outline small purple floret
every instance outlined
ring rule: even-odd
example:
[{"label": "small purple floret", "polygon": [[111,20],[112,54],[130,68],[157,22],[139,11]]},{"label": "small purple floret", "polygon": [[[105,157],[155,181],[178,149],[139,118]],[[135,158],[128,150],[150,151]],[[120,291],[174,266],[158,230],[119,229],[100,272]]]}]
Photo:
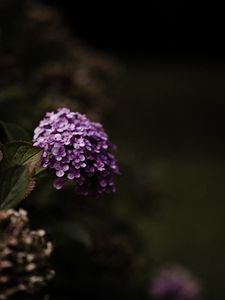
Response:
[{"label": "small purple floret", "polygon": [[75,189],[79,194],[86,195],[98,195],[115,191],[113,176],[119,172],[113,153],[115,146],[110,143],[107,135],[100,123],[90,121],[86,116],[76,112],[72,112],[66,108],[61,108],[54,112],[48,112],[35,130],[33,139],[34,145],[43,149],[42,162],[43,167],[49,167],[55,174],[57,178],[54,183],[55,189],[61,189],[66,182],[70,180],[75,181]]},{"label": "small purple floret", "polygon": [[164,269],[152,280],[150,287],[149,292],[151,299],[158,300],[201,300],[201,288],[198,282],[184,269],[178,266],[172,266]]}]

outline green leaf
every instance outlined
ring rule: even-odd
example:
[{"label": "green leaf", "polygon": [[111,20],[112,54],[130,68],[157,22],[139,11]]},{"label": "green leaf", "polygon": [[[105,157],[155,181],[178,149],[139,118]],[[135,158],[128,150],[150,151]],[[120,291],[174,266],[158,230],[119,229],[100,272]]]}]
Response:
[{"label": "green leaf", "polygon": [[30,138],[27,132],[21,127],[17,125],[12,123],[8,123],[1,121],[0,122],[0,128],[2,129],[6,139],[9,142],[15,140],[24,140],[29,141],[30,139]]},{"label": "green leaf", "polygon": [[30,171],[33,171],[36,166],[40,165],[41,158],[42,154],[42,149],[33,146],[31,143],[19,141],[16,141],[2,146],[3,158],[2,163],[4,168],[16,166],[23,166],[29,164]]},{"label": "green leaf", "polygon": [[34,188],[35,183],[31,176],[28,166],[15,166],[5,170],[0,173],[0,209],[5,210],[13,207],[26,197],[29,192]]},{"label": "green leaf", "polygon": [[2,155],[2,158],[0,162],[0,209],[8,209],[13,207],[25,198],[33,189],[35,185],[35,181],[33,177],[35,173],[35,168],[40,165],[42,150],[36,147],[31,144],[26,142],[19,141],[17,142],[13,142],[5,145],[1,145],[0,151]]}]

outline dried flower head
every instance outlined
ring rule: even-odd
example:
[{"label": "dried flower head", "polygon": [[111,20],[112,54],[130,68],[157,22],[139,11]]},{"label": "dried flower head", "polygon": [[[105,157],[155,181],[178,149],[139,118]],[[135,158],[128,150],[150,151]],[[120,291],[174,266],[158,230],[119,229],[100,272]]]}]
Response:
[{"label": "dried flower head", "polygon": [[119,173],[113,153],[114,146],[109,142],[108,137],[100,123],[90,121],[86,116],[76,112],[72,112],[66,108],[59,108],[56,113],[52,112],[46,113],[46,115],[34,132],[34,145],[44,149],[42,159],[43,167],[49,167],[57,176],[54,185],[56,189],[61,189],[66,181],[71,180],[75,182],[75,190],[82,195],[97,195],[116,191],[113,179],[113,175]]},{"label": "dried flower head", "polygon": [[49,280],[53,277],[54,273],[49,267],[48,261],[52,251],[52,243],[45,240],[45,230],[40,230],[32,231],[29,227],[29,222],[26,211],[22,210],[17,211],[11,210],[6,211],[0,211],[0,300],[8,299],[11,296],[21,292],[28,293],[32,293],[38,291]]},{"label": "dried flower head", "polygon": [[155,300],[201,300],[201,288],[197,280],[191,276],[189,272],[182,268],[178,266],[171,266],[171,267],[163,269],[159,273],[153,280],[149,290],[151,297]]}]

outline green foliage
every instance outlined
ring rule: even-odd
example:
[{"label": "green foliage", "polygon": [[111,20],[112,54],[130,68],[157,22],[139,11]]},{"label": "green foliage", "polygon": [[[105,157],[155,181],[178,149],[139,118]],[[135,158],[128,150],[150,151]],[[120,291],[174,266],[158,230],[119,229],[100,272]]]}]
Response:
[{"label": "green foliage", "polygon": [[14,142],[7,144],[2,147],[4,155],[3,164],[7,167],[11,167],[19,165],[24,166],[29,164],[31,171],[33,171],[40,161],[42,152],[42,149],[32,146],[32,144],[27,142],[19,141],[18,142]]},{"label": "green foliage", "polygon": [[32,144],[26,142],[18,141],[19,142],[14,142],[1,146],[2,159],[0,163],[0,209],[8,209],[13,207],[25,198],[33,189],[35,185],[34,175],[35,167],[39,165],[41,157],[42,150],[32,146]]},{"label": "green foliage", "polygon": [[2,170],[0,176],[0,209],[8,209],[13,207],[14,206],[23,199],[24,199],[31,189],[34,184],[34,183],[31,179],[29,171],[27,166],[16,166],[9,168],[6,170]]}]

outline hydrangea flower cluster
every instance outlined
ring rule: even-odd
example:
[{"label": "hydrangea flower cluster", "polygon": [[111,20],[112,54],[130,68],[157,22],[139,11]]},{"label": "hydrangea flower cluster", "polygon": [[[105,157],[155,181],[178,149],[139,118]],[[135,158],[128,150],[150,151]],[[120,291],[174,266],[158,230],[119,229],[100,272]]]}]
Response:
[{"label": "hydrangea flower cluster", "polygon": [[98,195],[115,191],[115,187],[113,179],[113,175],[119,173],[113,153],[115,146],[110,143],[107,135],[100,123],[90,121],[86,116],[76,112],[72,112],[66,108],[60,108],[55,112],[48,112],[35,130],[33,139],[34,145],[43,149],[42,163],[43,167],[48,167],[56,174],[57,178],[54,183],[55,189],[61,189],[68,180],[75,181],[75,189],[78,194],[85,195]]},{"label": "hydrangea flower cluster", "polygon": [[171,267],[163,269],[153,280],[151,285],[149,293],[151,297],[155,300],[201,300],[201,288],[198,282],[184,269],[178,266],[171,266]]}]

